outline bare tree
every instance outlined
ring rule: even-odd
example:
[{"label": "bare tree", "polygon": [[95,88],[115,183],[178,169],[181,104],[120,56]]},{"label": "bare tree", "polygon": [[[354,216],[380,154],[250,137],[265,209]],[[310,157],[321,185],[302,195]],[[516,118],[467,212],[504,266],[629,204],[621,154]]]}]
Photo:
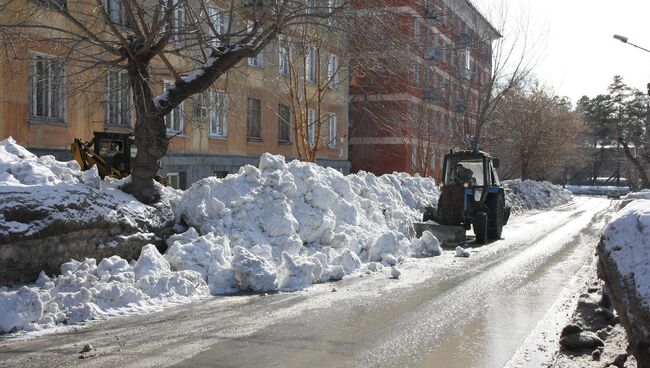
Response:
[{"label": "bare tree", "polygon": [[495,152],[501,159],[502,164],[501,173],[503,178],[516,177],[527,179],[552,178],[564,173],[566,167],[573,164],[578,143],[578,136],[584,128],[581,116],[573,110],[568,100],[554,95],[549,89],[534,82],[530,84],[522,84],[508,91],[495,111],[493,125],[490,130],[490,140]]},{"label": "bare tree", "polygon": [[280,116],[280,121],[293,128],[298,159],[315,163],[317,153],[336,144],[336,115],[326,112],[325,103],[332,93],[348,85],[341,82],[341,73],[345,56],[345,32],[340,28],[340,19],[332,17],[328,19],[312,18],[279,39],[279,54],[280,84],[282,88],[276,92],[288,96],[290,101],[289,109],[291,118],[290,123],[286,117]]},{"label": "bare tree", "polygon": [[[6,0],[0,6],[0,37],[12,60],[38,63],[41,57],[27,51],[33,49],[52,55],[53,61],[47,65],[49,71],[65,75],[66,86],[70,86],[69,91],[86,91],[92,86],[104,82],[109,71],[123,72],[132,93],[135,116],[135,140],[138,150],[132,166],[132,180],[124,189],[143,202],[152,202],[156,196],[153,179],[158,169],[158,161],[167,151],[170,139],[166,129],[180,112],[179,107],[184,100],[211,87],[214,82],[244,59],[254,57],[282,32],[299,26],[310,18],[326,19],[344,8],[344,3],[334,7],[314,7],[307,3],[289,0],[255,0],[206,2],[195,0],[80,0],[76,1],[56,0],[25,1],[21,0]],[[161,79],[173,79],[160,95]]]},{"label": "bare tree", "polygon": [[[480,149],[485,138],[486,130],[494,119],[494,113],[509,91],[521,85],[531,74],[539,58],[544,46],[543,34],[533,32],[533,23],[528,13],[512,14],[509,8],[502,2],[495,2],[494,8],[488,9],[492,26],[486,26],[482,13],[475,12],[471,21],[473,34],[461,34],[459,43],[450,50],[453,72],[450,76],[447,103],[448,110],[452,112],[450,117],[459,128],[459,144],[472,149]],[[482,45],[491,45],[487,49]]]}]

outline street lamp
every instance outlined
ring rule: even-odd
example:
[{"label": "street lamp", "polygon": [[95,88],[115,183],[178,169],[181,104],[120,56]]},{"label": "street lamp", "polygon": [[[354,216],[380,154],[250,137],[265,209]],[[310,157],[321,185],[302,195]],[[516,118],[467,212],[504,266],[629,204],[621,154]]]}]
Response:
[{"label": "street lamp", "polygon": [[643,47],[637,45],[628,41],[628,38],[624,36],[615,34],[613,37],[613,38],[618,40],[622,42],[630,45],[640,49],[649,53],[650,53],[650,50],[647,49]]},{"label": "street lamp", "polygon": [[[621,35],[615,34],[613,38],[630,45],[640,49],[649,53],[650,53],[650,50],[649,50],[645,48],[629,42],[627,37]],[[647,92],[650,97],[650,83],[648,83],[647,86]],[[649,110],[649,120],[650,118],[650,108]]]}]

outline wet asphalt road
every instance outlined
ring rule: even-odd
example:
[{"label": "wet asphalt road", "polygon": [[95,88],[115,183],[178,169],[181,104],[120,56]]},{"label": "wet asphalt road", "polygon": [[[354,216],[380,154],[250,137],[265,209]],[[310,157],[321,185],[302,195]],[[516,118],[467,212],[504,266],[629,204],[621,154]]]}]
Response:
[{"label": "wet asphalt road", "polygon": [[[350,277],[336,283],[318,285],[303,292],[216,297],[151,314],[96,322],[89,326],[28,340],[0,339],[0,367],[82,366],[95,367],[377,367],[502,367],[522,344],[533,329],[543,323],[544,315],[563,293],[573,277],[585,271],[598,240],[599,234],[610,213],[611,201],[600,198],[577,197],[576,203],[553,211],[513,218],[504,229],[503,239],[488,245],[471,247],[471,258],[455,258],[452,251],[445,251],[443,256],[410,261],[399,266],[403,273],[399,280],[390,279],[388,271],[367,275]],[[87,342],[96,349],[86,354],[78,353]]]}]

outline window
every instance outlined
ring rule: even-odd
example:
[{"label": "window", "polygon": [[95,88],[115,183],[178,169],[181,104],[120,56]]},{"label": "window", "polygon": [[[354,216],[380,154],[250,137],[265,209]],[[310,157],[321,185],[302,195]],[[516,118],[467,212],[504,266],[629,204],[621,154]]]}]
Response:
[{"label": "window", "polygon": [[310,144],[314,145],[316,142],[316,117],[315,110],[309,108],[308,113],[308,139]]},{"label": "window", "polygon": [[[184,111],[183,104],[182,102],[165,116],[165,122],[167,133],[179,133],[183,131],[184,127]],[[172,82],[168,81],[164,81],[164,91],[168,90],[173,84]]]},{"label": "window", "polygon": [[247,113],[248,111],[247,124],[247,132],[248,138],[261,139],[261,100],[253,98],[248,98]]},{"label": "window", "polygon": [[29,105],[30,118],[38,118],[53,121],[63,122],[64,112],[64,85],[65,71],[63,63],[54,59],[49,59],[42,56],[36,56],[30,67],[29,84]]},{"label": "window", "polygon": [[113,70],[109,70],[107,76],[107,93],[106,116],[106,125],[113,126],[130,126],[130,112],[132,104],[131,91],[128,82],[128,77],[126,73]]},{"label": "window", "polygon": [[202,118],[207,118],[207,104],[205,96],[203,93],[194,96],[193,99],[194,105],[193,103],[192,116],[195,118],[204,119]]},{"label": "window", "polygon": [[316,53],[316,49],[313,47],[309,47],[307,51],[306,68],[306,74],[307,80],[311,83],[316,83],[316,68],[317,70],[316,61],[317,56]]},{"label": "window", "polygon": [[176,189],[180,189],[180,180],[179,173],[168,173],[166,176],[168,184],[173,188]]},{"label": "window", "polygon": [[[162,33],[167,31],[167,27],[171,26],[171,30],[170,41],[180,43],[184,42],[184,37],[183,33],[186,31],[185,26],[185,12],[183,7],[179,0],[172,0],[171,25],[165,24],[163,30],[160,32]],[[165,1],[162,6],[163,16],[166,16],[167,10],[167,2]],[[121,0],[114,0],[117,1],[123,1]]]},{"label": "window", "polygon": [[[247,62],[249,66],[258,67],[263,67],[263,51],[261,51],[254,57],[249,57]],[[247,23],[247,33],[252,33],[254,30],[254,23],[250,21],[248,22]]]},{"label": "window", "polygon": [[222,41],[218,37],[226,33],[226,14],[221,10],[217,8],[213,7],[209,7],[208,10],[210,19],[212,24],[209,30],[209,33],[211,37],[211,43],[214,47],[218,47],[222,45]]},{"label": "window", "polygon": [[328,11],[330,14],[329,18],[328,23],[330,27],[334,27],[337,25],[337,21],[335,17],[335,16],[331,14],[336,10],[337,5],[337,0],[328,0]]},{"label": "window", "polygon": [[289,107],[280,103],[278,106],[278,141],[283,142],[290,142],[291,140],[290,136],[291,130],[291,112]]},{"label": "window", "polygon": [[227,136],[227,95],[225,91],[216,91],[212,90],[208,92],[210,104],[210,121],[209,123],[211,136],[223,137]]},{"label": "window", "polygon": [[172,32],[171,41],[178,42],[184,42],[184,37],[183,33],[185,30],[185,14],[184,9],[180,3],[175,2],[174,6],[173,15],[173,25]]},{"label": "window", "polygon": [[122,0],[105,0],[105,4],[106,11],[111,22],[115,24],[127,27],[129,26],[128,18],[126,12],[124,4]]},{"label": "window", "polygon": [[335,114],[329,114],[329,140],[328,147],[331,148],[336,148],[337,144],[336,142],[337,138],[337,118]]},{"label": "window", "polygon": [[289,56],[287,48],[284,45],[282,39],[278,39],[278,58],[279,74],[285,76],[289,75]]},{"label": "window", "polygon": [[465,70],[469,73],[471,70],[471,59],[470,50],[469,48],[465,48],[464,53],[464,62]]},{"label": "window", "polygon": [[328,80],[331,81],[330,84],[330,88],[334,89],[338,89],[339,83],[338,70],[339,66],[338,61],[338,57],[335,55],[330,55],[328,61]]},{"label": "window", "polygon": [[306,9],[307,13],[312,14],[316,13],[317,9],[316,4],[316,0],[307,0],[306,5],[307,8]]},{"label": "window", "polygon": [[414,18],[414,41],[419,42],[421,29],[420,27],[420,23],[418,19],[419,18]]},{"label": "window", "polygon": [[412,168],[414,172],[417,171],[417,159],[418,155],[417,148],[416,144],[411,146],[412,149],[411,154],[411,158]]},{"label": "window", "polygon": [[40,3],[47,6],[55,6],[61,9],[66,9],[67,7],[67,1],[65,0],[36,0]]},{"label": "window", "polygon": [[414,66],[413,73],[413,86],[418,87],[420,83],[420,66],[417,62]]}]

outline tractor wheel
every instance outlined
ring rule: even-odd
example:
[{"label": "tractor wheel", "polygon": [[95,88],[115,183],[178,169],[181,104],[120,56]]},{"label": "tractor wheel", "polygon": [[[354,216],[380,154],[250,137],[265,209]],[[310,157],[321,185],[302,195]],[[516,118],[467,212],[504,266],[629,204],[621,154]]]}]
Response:
[{"label": "tractor wheel", "polygon": [[488,229],[487,234],[489,239],[493,240],[497,240],[501,238],[502,230],[504,223],[504,212],[505,203],[504,199],[502,195],[498,194],[493,196],[488,197],[486,201],[486,205],[488,208]]},{"label": "tractor wheel", "polygon": [[487,244],[487,227],[488,223],[487,218],[487,214],[484,212],[480,212],[476,214],[476,215],[473,221],[473,227],[474,233],[476,237],[476,242],[480,244]]}]

